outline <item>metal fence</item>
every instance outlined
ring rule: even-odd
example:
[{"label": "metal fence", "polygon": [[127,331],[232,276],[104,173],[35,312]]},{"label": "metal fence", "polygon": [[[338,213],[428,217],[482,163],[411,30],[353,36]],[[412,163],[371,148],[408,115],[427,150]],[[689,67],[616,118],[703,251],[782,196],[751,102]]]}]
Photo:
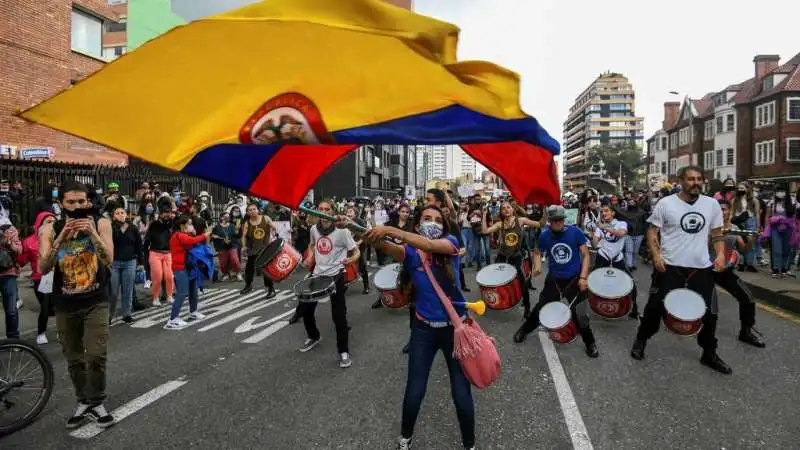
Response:
[{"label": "metal fence", "polygon": [[99,191],[105,192],[109,182],[119,183],[119,192],[129,198],[129,209],[136,208],[135,194],[142,182],[158,183],[163,192],[169,192],[177,187],[194,198],[202,191],[207,191],[214,201],[214,211],[215,215],[235,192],[226,187],[197,178],[184,175],[132,158],[128,167],[97,166],[8,159],[0,159],[0,179],[8,179],[12,183],[19,182],[23,189],[23,196],[19,204],[15,204],[11,219],[18,228],[29,231],[34,220],[36,200],[44,195],[50,196],[49,189],[52,184],[59,184],[68,179],[73,179],[92,186]]}]

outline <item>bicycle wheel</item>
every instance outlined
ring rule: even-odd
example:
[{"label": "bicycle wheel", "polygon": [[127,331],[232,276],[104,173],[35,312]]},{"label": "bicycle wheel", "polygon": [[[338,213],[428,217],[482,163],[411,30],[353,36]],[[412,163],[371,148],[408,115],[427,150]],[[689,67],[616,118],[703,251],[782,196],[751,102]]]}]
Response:
[{"label": "bicycle wheel", "polygon": [[[0,341],[0,436],[6,435],[26,427],[38,416],[46,405],[52,393],[54,386],[54,371],[51,363],[45,354],[38,348],[22,340],[11,339]],[[31,397],[32,401],[28,402],[22,402],[27,397]]]}]

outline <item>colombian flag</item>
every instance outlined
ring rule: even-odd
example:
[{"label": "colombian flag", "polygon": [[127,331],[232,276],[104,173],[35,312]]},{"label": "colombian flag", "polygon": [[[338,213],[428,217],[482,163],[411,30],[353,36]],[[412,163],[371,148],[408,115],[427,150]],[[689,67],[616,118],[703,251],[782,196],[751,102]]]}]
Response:
[{"label": "colombian flag", "polygon": [[364,144],[459,144],[470,155],[504,179],[512,194],[521,202],[556,203],[559,192],[554,160],[560,146],[535,120],[520,109],[518,75],[488,62],[457,62],[458,27],[399,8],[379,0],[269,0],[176,28],[120,58],[73,87],[20,114],[25,118],[183,173],[207,179],[288,206],[296,207],[321,175],[347,153]]}]

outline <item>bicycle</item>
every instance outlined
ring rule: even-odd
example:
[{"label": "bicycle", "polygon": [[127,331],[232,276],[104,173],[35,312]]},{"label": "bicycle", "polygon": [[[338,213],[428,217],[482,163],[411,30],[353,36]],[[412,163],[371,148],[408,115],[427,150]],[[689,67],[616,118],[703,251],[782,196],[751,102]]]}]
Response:
[{"label": "bicycle", "polygon": [[[26,427],[35,420],[45,407],[54,389],[54,372],[52,364],[44,353],[38,348],[28,342],[16,339],[0,340],[0,437],[7,435]],[[21,400],[26,394],[32,394],[34,401],[30,407],[25,407]],[[12,367],[16,362],[20,362],[16,368]]]}]

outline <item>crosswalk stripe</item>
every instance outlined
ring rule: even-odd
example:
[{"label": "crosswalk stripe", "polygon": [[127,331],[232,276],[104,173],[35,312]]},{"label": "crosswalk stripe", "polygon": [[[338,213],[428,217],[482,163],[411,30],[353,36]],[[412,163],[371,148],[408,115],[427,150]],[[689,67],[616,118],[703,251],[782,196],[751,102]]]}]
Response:
[{"label": "crosswalk stripe", "polygon": [[[257,311],[268,307],[282,301],[288,301],[294,298],[294,294],[288,291],[286,291],[267,303],[254,305],[243,309],[222,319],[198,329],[199,332],[204,332],[228,323]],[[206,321],[209,317],[203,320]]]},{"label": "crosswalk stripe", "polygon": [[[245,301],[235,300],[220,306],[218,310],[209,312],[208,310],[203,310],[206,317],[201,320],[189,322],[189,328],[199,323],[204,323],[216,317],[226,314],[247,304],[251,304],[246,310],[253,308],[261,309],[275,304],[286,299],[291,294],[283,290],[279,295],[276,290],[276,297],[264,303],[255,303],[258,302],[264,302],[265,300],[259,297]],[[238,315],[241,311],[233,314],[232,316]]]},{"label": "crosswalk stripe", "polygon": [[[239,290],[220,290],[211,294],[207,294],[198,301],[205,304],[219,303],[218,302],[226,300],[238,294]],[[140,320],[161,314],[165,311],[170,311],[171,305],[167,304],[160,307],[150,307],[144,310],[132,313],[131,316],[134,320]],[[111,322],[111,326],[116,326],[123,323],[121,317],[117,317]],[[185,301],[182,310],[188,307],[188,301]]]},{"label": "crosswalk stripe", "polygon": [[[248,303],[258,301],[260,296],[264,295],[263,291],[257,290],[245,296],[240,296],[238,291],[232,291],[226,295],[218,298],[210,302],[204,301],[199,301],[199,306],[201,310],[205,308],[213,307],[223,302],[230,309],[235,309]],[[143,319],[138,320],[131,325],[132,328],[149,328],[153,326],[165,323],[169,317],[171,312],[171,308],[162,308],[155,314]],[[189,309],[188,301],[185,301],[186,305],[182,307],[181,312],[184,315]]]},{"label": "crosswalk stripe", "polygon": [[262,326],[267,325],[267,328],[243,340],[242,343],[255,344],[262,341],[289,324],[289,322],[285,320],[280,320],[294,313],[294,310],[289,310],[258,325]]}]

